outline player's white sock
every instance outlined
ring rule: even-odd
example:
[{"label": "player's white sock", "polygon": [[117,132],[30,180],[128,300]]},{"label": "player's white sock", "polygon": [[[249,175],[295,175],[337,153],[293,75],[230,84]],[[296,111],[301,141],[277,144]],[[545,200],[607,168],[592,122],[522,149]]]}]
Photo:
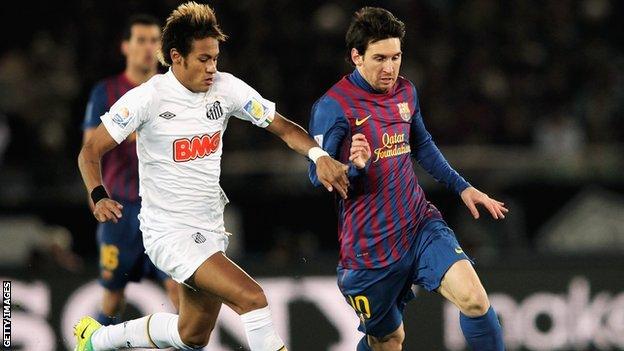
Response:
[{"label": "player's white sock", "polygon": [[271,314],[268,306],[263,308],[251,311],[241,315],[240,316],[244,325],[249,345],[251,351],[277,351],[284,348],[284,343],[275,330],[271,318]]},{"label": "player's white sock", "polygon": [[150,321],[149,330],[152,341],[160,348],[164,348],[173,347],[179,350],[192,350],[195,349],[185,344],[181,339],[178,329],[178,323],[179,315],[168,313],[154,313]]},{"label": "player's white sock", "polygon": [[150,316],[146,316],[141,318],[114,325],[101,327],[93,333],[91,340],[94,350],[114,350],[119,348],[134,347],[155,347],[149,340],[147,332],[147,323]]},{"label": "player's white sock", "polygon": [[106,350],[114,350],[120,348],[136,347],[151,348],[166,348],[173,347],[183,350],[191,350],[194,349],[184,344],[180,338],[177,325],[178,319],[178,315],[167,313],[155,313],[155,314],[115,325],[102,327],[93,333],[91,340],[93,349],[97,351]]}]

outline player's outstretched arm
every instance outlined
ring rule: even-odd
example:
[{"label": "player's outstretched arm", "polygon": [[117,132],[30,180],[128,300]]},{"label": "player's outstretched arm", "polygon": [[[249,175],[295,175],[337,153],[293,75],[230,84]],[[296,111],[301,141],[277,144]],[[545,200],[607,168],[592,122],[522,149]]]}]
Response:
[{"label": "player's outstretched arm", "polygon": [[[292,149],[305,156],[309,156],[309,151],[314,148],[318,148],[319,146],[302,127],[280,115],[276,111],[273,121],[266,129],[278,136]],[[348,167],[326,155],[316,158],[316,170],[318,178],[325,187],[330,191],[336,190],[342,198],[347,198],[347,191],[349,182],[346,174]]]},{"label": "player's outstretched arm", "polygon": [[78,157],[78,165],[84,182],[88,192],[94,200],[94,209],[93,213],[95,217],[99,222],[112,221],[116,224],[121,215],[122,205],[109,198],[102,185],[101,168],[101,160],[103,155],[110,150],[117,146],[117,142],[113,139],[102,123],[92,133],[86,141],[83,146]]},{"label": "player's outstretched arm", "polygon": [[509,211],[504,205],[504,203],[489,197],[488,195],[471,186],[461,192],[461,197],[463,201],[468,208],[475,219],[479,219],[480,215],[476,205],[479,204],[486,208],[495,219],[503,219],[506,217],[503,215]]}]

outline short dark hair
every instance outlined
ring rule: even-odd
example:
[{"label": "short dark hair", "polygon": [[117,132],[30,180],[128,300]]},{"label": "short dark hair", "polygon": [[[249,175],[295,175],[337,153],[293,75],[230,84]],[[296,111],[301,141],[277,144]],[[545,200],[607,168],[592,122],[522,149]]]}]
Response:
[{"label": "short dark hair", "polygon": [[130,17],[127,21],[122,34],[122,40],[125,41],[130,40],[132,32],[132,27],[135,25],[144,25],[149,26],[153,25],[159,27],[161,26],[160,21],[155,17],[151,15],[147,14],[137,14]]},{"label": "short dark hair", "polygon": [[170,50],[174,48],[185,58],[191,50],[193,40],[212,37],[221,42],[226,40],[227,36],[223,33],[219,26],[214,12],[210,6],[205,4],[199,4],[193,1],[191,1],[180,5],[170,14],[163,29],[162,40],[162,48],[159,55],[159,59],[163,65],[168,66],[172,65]]},{"label": "short dark hair", "polygon": [[377,7],[365,7],[355,12],[345,38],[347,50],[346,58],[349,63],[353,64],[351,57],[351,51],[354,47],[360,55],[364,55],[369,44],[382,40],[390,38],[399,38],[402,42],[405,35],[405,24],[394,16],[391,12],[385,9]]}]

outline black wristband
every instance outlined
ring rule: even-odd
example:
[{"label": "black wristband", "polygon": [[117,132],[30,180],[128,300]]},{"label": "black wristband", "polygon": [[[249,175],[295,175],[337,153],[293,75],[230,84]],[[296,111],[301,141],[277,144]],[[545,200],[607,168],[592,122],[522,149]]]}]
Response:
[{"label": "black wristband", "polygon": [[91,191],[90,196],[92,200],[94,205],[100,200],[104,198],[109,198],[109,196],[106,190],[103,185],[100,185],[96,187]]}]

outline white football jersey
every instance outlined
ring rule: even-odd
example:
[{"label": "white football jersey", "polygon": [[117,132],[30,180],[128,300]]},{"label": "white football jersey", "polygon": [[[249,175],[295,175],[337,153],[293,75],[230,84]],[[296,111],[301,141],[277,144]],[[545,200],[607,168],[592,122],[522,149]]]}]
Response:
[{"label": "white football jersey", "polygon": [[151,234],[190,227],[217,233],[224,233],[223,212],[227,199],[219,184],[223,134],[231,116],[248,121],[259,127],[267,127],[274,118],[275,104],[261,97],[258,92],[241,80],[228,73],[217,72],[212,85],[206,93],[195,93],[185,88],[170,70],[165,74],[158,74],[145,83],[127,92],[101,117],[102,123],[118,144],[136,129],[140,187],[139,192],[142,199],[142,205],[139,217],[142,231]]}]

